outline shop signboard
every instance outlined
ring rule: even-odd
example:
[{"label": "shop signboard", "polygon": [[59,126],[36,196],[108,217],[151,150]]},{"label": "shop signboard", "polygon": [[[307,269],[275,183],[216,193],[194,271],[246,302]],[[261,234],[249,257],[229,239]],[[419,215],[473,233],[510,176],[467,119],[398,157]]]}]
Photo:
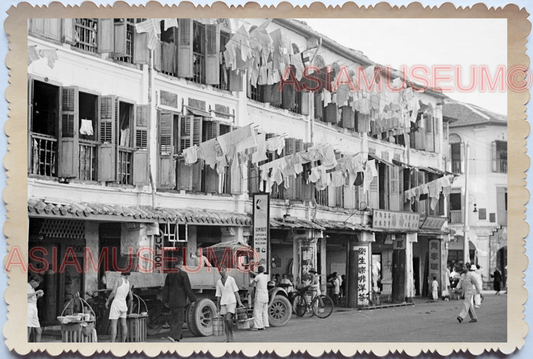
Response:
[{"label": "shop signboard", "polygon": [[429,277],[428,279],[430,284],[433,280],[435,276],[440,283],[441,261],[440,248],[440,239],[430,239],[428,243],[429,243]]},{"label": "shop signboard", "polygon": [[421,229],[426,229],[441,230],[443,226],[447,219],[448,218],[442,217],[436,217],[428,216],[426,218],[421,226]]},{"label": "shop signboard", "polygon": [[357,286],[358,306],[363,306],[368,305],[368,295],[371,290],[370,279],[370,264],[368,246],[354,246],[353,249],[357,254]]},{"label": "shop signboard", "polygon": [[270,272],[269,259],[269,233],[270,235],[269,226],[269,194],[265,193],[253,194],[253,247],[256,252],[258,257],[260,260],[258,265],[264,266],[266,271]]},{"label": "shop signboard", "polygon": [[373,228],[375,229],[396,230],[402,232],[413,231],[417,231],[419,228],[420,215],[418,213],[406,212],[401,212],[382,210],[373,210]]}]

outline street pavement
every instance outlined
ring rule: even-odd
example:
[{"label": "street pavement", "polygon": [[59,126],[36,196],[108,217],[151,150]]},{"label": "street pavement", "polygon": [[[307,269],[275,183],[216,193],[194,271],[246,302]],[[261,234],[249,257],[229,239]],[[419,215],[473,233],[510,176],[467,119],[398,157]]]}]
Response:
[{"label": "street pavement", "polygon": [[[478,316],[478,323],[469,323],[469,317],[461,325],[456,319],[462,307],[462,300],[442,301],[431,301],[426,298],[416,298],[411,306],[364,310],[338,307],[330,317],[322,319],[306,314],[302,319],[293,315],[290,321],[283,327],[270,327],[263,331],[239,330],[235,331],[237,342],[395,342],[486,342],[495,343],[507,341],[507,294],[495,295],[493,291],[484,293],[485,298],[480,309],[475,310]],[[223,342],[226,336],[194,337],[188,330],[184,329],[182,342]],[[167,338],[169,330],[164,328],[159,334],[147,338],[147,342],[170,342]],[[42,341],[61,341],[60,335],[45,331]],[[97,338],[99,342],[109,341],[109,335]]]}]

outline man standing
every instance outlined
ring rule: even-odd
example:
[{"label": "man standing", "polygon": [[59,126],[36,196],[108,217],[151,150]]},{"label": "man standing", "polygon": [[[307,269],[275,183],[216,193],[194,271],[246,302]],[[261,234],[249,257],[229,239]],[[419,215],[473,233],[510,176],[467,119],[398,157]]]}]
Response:
[{"label": "man standing", "polygon": [[459,285],[460,285],[463,290],[464,294],[463,308],[459,315],[457,319],[460,323],[464,320],[468,312],[471,319],[470,322],[477,322],[477,318],[474,307],[473,298],[476,294],[480,294],[480,289],[476,278],[474,272],[477,268],[475,264],[471,265],[468,274],[467,272]]},{"label": "man standing", "polygon": [[229,276],[225,267],[219,269],[221,277],[217,282],[216,287],[217,307],[220,314],[224,316],[225,325],[226,341],[224,342],[230,342],[236,340],[233,331],[233,316],[236,310],[236,304],[237,302],[241,308],[243,306],[239,294],[239,289],[234,279],[230,276]]},{"label": "man standing", "polygon": [[28,283],[27,295],[28,305],[28,342],[30,341],[31,335],[33,330],[35,334],[34,339],[35,342],[40,342],[42,334],[42,331],[38,317],[37,300],[43,296],[44,294],[43,290],[40,289],[36,291],[35,289],[39,286],[42,281],[42,277],[36,274],[32,274]]},{"label": "man standing", "polygon": [[258,266],[258,273],[252,281],[255,286],[254,310],[253,312],[254,326],[253,330],[263,330],[269,326],[268,313],[268,276],[264,273],[265,269],[264,266]]},{"label": "man standing", "polygon": [[187,299],[189,299],[191,303],[197,300],[196,299],[191,287],[188,275],[183,269],[183,257],[177,257],[175,268],[170,271],[166,278],[163,293],[163,302],[170,307],[172,320],[170,330],[170,335],[168,339],[173,342],[179,342],[181,338],[181,333],[183,325],[185,321],[185,309],[187,305]]}]

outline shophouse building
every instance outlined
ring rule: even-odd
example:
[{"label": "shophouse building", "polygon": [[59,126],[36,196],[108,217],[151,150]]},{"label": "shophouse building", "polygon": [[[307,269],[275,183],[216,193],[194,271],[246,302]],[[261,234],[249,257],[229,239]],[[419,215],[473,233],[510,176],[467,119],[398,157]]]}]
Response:
[{"label": "shophouse building", "polygon": [[[269,273],[289,275],[298,285],[306,280],[310,268],[318,268],[325,292],[327,275],[336,272],[346,275],[347,305],[366,305],[374,290],[385,300],[400,302],[425,293],[434,274],[443,283],[450,230],[446,229],[447,197],[453,177],[446,170],[448,147],[447,119],[441,113],[446,96],[436,90],[419,88],[397,72],[378,65],[359,52],[345,47],[311,29],[303,22],[287,19],[30,19],[28,45],[28,198],[30,262],[45,275],[45,322],[52,322],[71,295],[103,288],[103,271],[125,268],[165,270],[164,256],[183,254],[187,265],[196,266],[196,249],[229,240],[254,245],[251,199],[254,193],[270,193]],[[88,250],[96,262],[106,259],[110,267],[93,269]],[[141,273],[133,278],[137,288],[156,284],[143,282]],[[367,87],[382,82],[383,90]],[[77,271],[76,262],[89,271]],[[307,78],[303,69],[313,66]],[[368,84],[361,89],[363,73]]]},{"label": "shophouse building", "polygon": [[497,268],[506,276],[507,254],[507,117],[474,105],[460,102],[450,101],[444,105],[444,117],[450,119],[450,155],[447,168],[457,176],[453,184],[450,196],[449,217],[449,227],[455,231],[455,236],[449,244],[448,265],[464,263],[464,238],[469,242],[467,261],[481,266],[485,288],[491,288],[491,276]]}]

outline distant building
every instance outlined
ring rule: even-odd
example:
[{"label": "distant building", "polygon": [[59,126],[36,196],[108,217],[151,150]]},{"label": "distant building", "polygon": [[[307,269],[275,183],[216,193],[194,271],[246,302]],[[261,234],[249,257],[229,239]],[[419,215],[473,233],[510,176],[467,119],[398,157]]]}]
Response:
[{"label": "distant building", "polygon": [[[448,101],[444,105],[443,116],[450,121],[449,128],[449,136],[450,150],[447,162],[448,169],[457,175],[450,196],[449,227],[455,231],[455,240],[449,243],[448,264],[463,262],[465,222],[465,212],[468,217],[466,231],[469,242],[469,262],[481,265],[486,287],[490,281],[490,276],[498,266],[502,273],[506,273],[507,257],[507,131],[507,117],[467,103]],[[468,160],[468,195],[465,208],[465,165]],[[469,149],[469,155],[466,159],[466,145]]]}]

